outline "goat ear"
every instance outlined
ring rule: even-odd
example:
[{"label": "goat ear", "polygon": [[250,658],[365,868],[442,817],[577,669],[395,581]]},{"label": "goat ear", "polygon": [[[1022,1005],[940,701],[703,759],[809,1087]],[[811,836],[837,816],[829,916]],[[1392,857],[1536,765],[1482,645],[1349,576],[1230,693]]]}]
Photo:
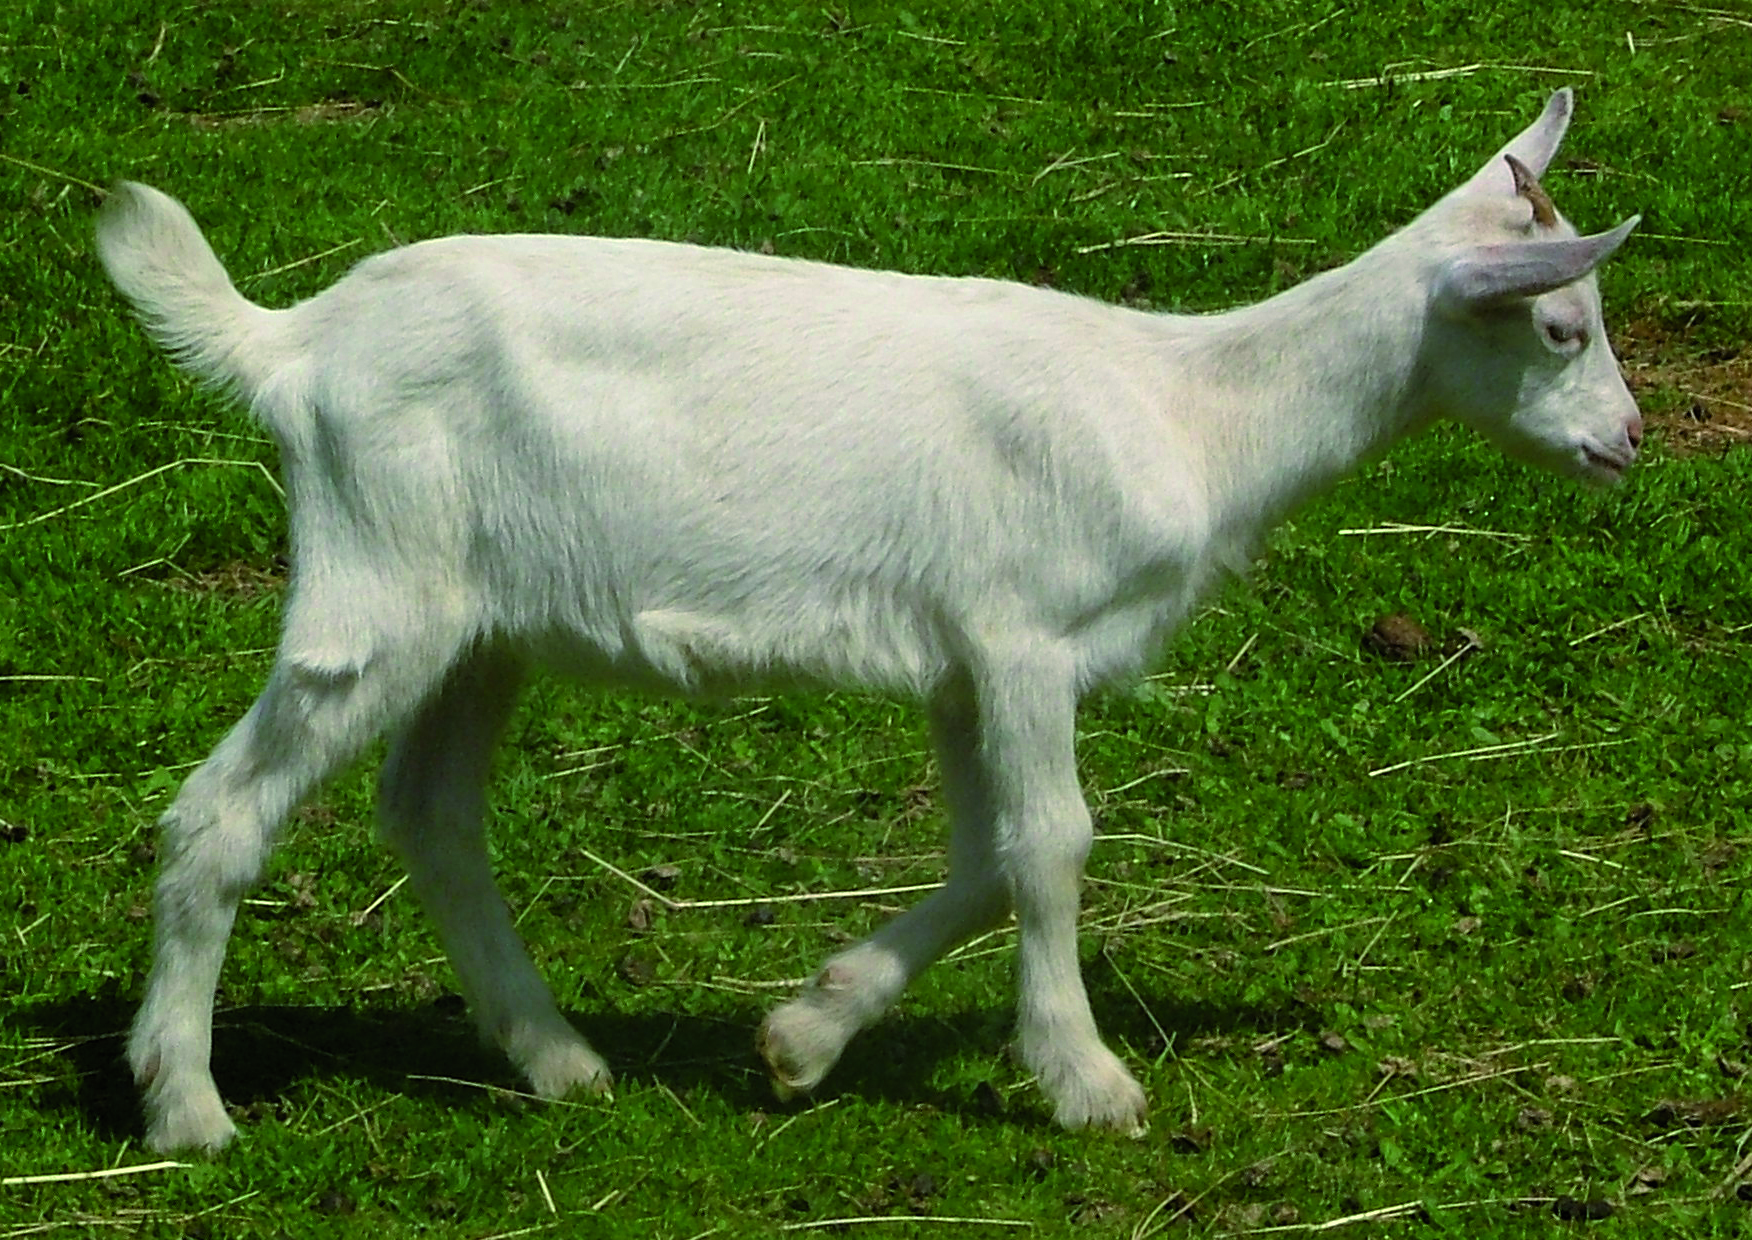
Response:
[{"label": "goat ear", "polygon": [[1449,262],[1439,275],[1436,286],[1437,303],[1456,310],[1479,310],[1537,296],[1568,285],[1586,276],[1619,247],[1641,220],[1635,215],[1611,231],[1586,237],[1518,242],[1480,246]]},{"label": "goat ear", "polygon": [[1569,125],[1573,109],[1573,92],[1565,86],[1551,96],[1539,118],[1498,151],[1461,189],[1465,193],[1512,195],[1517,192],[1517,186],[1506,157],[1514,157],[1535,179],[1543,174],[1557,150]]}]

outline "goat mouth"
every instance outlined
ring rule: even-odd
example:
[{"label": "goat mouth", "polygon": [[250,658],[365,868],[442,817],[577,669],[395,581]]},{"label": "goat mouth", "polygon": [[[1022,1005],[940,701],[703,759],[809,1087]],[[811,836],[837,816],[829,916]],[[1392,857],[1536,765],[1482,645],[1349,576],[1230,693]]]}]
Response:
[{"label": "goat mouth", "polygon": [[1582,445],[1581,449],[1586,467],[1586,472],[1602,481],[1615,482],[1621,480],[1630,463],[1628,459],[1613,455],[1587,445]]}]

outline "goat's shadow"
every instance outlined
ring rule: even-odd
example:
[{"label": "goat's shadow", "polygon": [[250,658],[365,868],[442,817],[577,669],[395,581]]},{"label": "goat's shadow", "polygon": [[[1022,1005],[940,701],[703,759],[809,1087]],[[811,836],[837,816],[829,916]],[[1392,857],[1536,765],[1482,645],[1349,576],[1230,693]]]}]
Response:
[{"label": "goat's shadow", "polygon": [[[212,1065],[221,1094],[235,1108],[272,1110],[299,1082],[312,1078],[350,1078],[411,1096],[441,1098],[450,1106],[486,1110],[503,1105],[503,1092],[524,1089],[503,1056],[482,1045],[454,996],[421,1005],[371,1007],[254,1005],[221,1009],[215,1017]],[[741,1111],[771,1110],[775,1103],[752,1037],[769,1003],[739,1000],[706,1016],[681,1009],[659,1012],[573,1011],[569,1017],[611,1063],[620,1082],[658,1082],[677,1092],[709,1091]],[[944,1012],[911,1005],[854,1040],[817,1097],[846,1095],[986,1117],[994,1115],[994,1090],[938,1088],[930,1085],[936,1066],[973,1048],[996,1057],[1012,1031],[1009,1007],[966,1007]],[[138,1138],[142,1133],[138,1096],[122,1057],[124,1033],[136,1005],[133,999],[112,993],[46,1003],[13,1012],[16,1023],[67,1045],[60,1053],[73,1072],[65,1084],[46,1087],[40,1098],[45,1109],[75,1111],[104,1139]],[[1291,999],[1275,1005],[1222,1005],[1126,991],[1097,967],[1089,980],[1092,1003],[1107,1035],[1145,1055],[1162,1050],[1161,1029],[1179,1038],[1232,1034],[1255,1038],[1314,1028],[1316,1016]],[[1036,1105],[1005,1109],[1005,1121],[1027,1126],[1045,1124],[1046,1110]]]}]

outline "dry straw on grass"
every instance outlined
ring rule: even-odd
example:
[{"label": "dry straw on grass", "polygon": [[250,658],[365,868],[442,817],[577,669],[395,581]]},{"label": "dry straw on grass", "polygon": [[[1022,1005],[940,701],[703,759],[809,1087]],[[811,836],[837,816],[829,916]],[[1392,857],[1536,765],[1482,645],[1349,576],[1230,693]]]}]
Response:
[{"label": "dry straw on grass", "polygon": [[173,460],[65,505],[36,515],[21,521],[0,525],[0,532],[37,525],[101,500],[175,469],[185,466],[229,466],[259,470],[277,494],[284,498],[284,489],[261,462],[218,458],[189,458]]},{"label": "dry straw on grass", "polygon": [[189,1163],[172,1160],[165,1160],[152,1163],[79,1172],[70,1172],[6,1177],[0,1178],[0,1186],[14,1186],[99,1180],[187,1167]]}]

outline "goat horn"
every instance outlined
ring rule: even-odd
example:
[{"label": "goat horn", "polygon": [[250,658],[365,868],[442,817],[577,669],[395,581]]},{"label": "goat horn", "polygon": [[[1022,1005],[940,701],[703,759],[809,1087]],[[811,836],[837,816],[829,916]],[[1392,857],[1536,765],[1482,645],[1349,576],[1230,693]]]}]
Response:
[{"label": "goat horn", "polygon": [[1529,168],[1512,154],[1505,154],[1504,158],[1509,165],[1513,176],[1516,193],[1530,202],[1535,223],[1548,228],[1557,225],[1557,214],[1553,202]]}]

